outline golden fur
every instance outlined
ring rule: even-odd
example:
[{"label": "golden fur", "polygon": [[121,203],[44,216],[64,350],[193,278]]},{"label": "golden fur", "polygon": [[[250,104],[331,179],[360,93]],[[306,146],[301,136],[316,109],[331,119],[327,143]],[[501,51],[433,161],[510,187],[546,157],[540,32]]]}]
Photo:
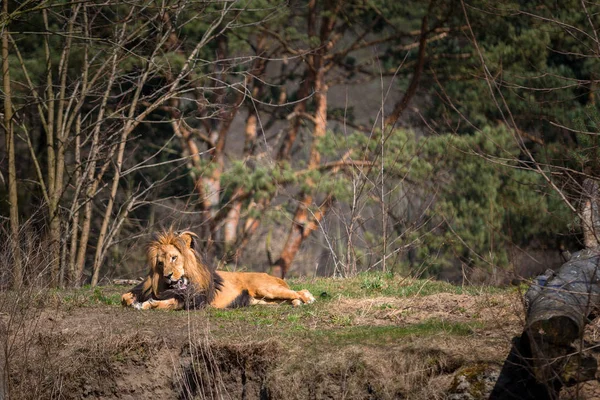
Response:
[{"label": "golden fur", "polygon": [[141,309],[163,308],[168,309],[197,308],[209,305],[219,308],[236,307],[253,304],[263,304],[288,301],[295,305],[314,302],[314,297],[306,290],[292,291],[284,280],[262,273],[214,271],[203,262],[195,249],[196,234],[188,231],[177,233],[171,230],[161,233],[148,247],[147,256],[150,272],[144,281],[122,296],[122,305]]}]

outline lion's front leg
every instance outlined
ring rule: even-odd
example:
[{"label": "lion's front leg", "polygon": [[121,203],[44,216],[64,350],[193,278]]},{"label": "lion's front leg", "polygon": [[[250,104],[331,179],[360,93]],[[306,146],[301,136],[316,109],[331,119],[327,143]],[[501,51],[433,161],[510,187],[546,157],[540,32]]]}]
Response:
[{"label": "lion's front leg", "polygon": [[136,296],[131,292],[126,292],[128,293],[123,294],[121,300],[121,304],[126,307],[132,306],[136,303],[138,303],[137,300]]},{"label": "lion's front leg", "polygon": [[183,304],[176,299],[173,298],[165,300],[157,300],[151,299],[144,302],[137,302],[133,304],[133,307],[138,310],[160,309],[173,310],[177,310],[183,308]]},{"label": "lion's front leg", "polygon": [[152,284],[151,277],[147,276],[141,283],[137,285],[128,292],[122,295],[121,300],[122,305],[126,307],[135,307],[135,304],[149,299],[151,295]]}]

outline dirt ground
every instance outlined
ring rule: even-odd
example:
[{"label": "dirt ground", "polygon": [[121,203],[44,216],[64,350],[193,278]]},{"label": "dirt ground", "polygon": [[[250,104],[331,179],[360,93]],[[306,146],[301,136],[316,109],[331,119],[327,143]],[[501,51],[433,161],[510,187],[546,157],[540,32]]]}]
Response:
[{"label": "dirt ground", "polygon": [[[512,338],[521,332],[523,321],[519,293],[515,291],[473,294],[440,293],[402,297],[372,294],[355,298],[323,294],[315,304],[294,308],[289,305],[257,306],[245,309],[166,312],[157,311],[143,312],[122,308],[117,302],[121,287],[109,287],[83,293],[55,293],[25,304],[4,299],[0,316],[8,355],[8,378],[1,389],[13,399],[59,398],[64,399],[205,399],[447,399],[486,398],[508,353]],[[460,379],[469,368],[481,371],[482,388],[464,389]],[[596,387],[590,387],[586,393],[593,393]],[[590,335],[598,334],[592,326]]]}]

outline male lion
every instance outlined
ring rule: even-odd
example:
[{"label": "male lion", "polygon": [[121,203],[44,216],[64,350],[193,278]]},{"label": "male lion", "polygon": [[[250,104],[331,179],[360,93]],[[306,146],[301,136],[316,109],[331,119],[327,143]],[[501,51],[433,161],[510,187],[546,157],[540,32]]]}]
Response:
[{"label": "male lion", "polygon": [[139,310],[154,309],[188,309],[201,308],[208,305],[218,308],[232,308],[256,304],[265,304],[289,301],[295,306],[305,303],[311,303],[316,300],[307,290],[293,291],[283,280],[264,273],[215,271],[204,264],[195,248],[197,235],[188,231],[177,233],[170,230],[160,234],[149,246],[147,253],[150,272],[144,281],[122,296],[122,305],[131,306]]}]

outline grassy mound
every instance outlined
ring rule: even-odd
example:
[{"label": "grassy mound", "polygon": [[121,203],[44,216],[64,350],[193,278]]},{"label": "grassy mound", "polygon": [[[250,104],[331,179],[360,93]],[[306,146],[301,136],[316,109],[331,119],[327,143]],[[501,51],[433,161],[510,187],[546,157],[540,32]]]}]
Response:
[{"label": "grassy mound", "polygon": [[164,311],[141,312],[120,307],[119,298],[129,288],[113,286],[64,291],[31,290],[23,293],[4,293],[0,301],[5,346],[10,356],[5,390],[14,398],[238,398],[242,399],[369,398],[442,398],[451,386],[454,371],[462,367],[483,363],[500,365],[507,353],[511,338],[520,328],[518,290],[481,287],[461,287],[429,280],[414,280],[383,274],[363,274],[351,279],[316,278],[289,281],[292,287],[309,289],[317,298],[316,304],[294,308],[288,305],[260,306],[234,310]]}]

